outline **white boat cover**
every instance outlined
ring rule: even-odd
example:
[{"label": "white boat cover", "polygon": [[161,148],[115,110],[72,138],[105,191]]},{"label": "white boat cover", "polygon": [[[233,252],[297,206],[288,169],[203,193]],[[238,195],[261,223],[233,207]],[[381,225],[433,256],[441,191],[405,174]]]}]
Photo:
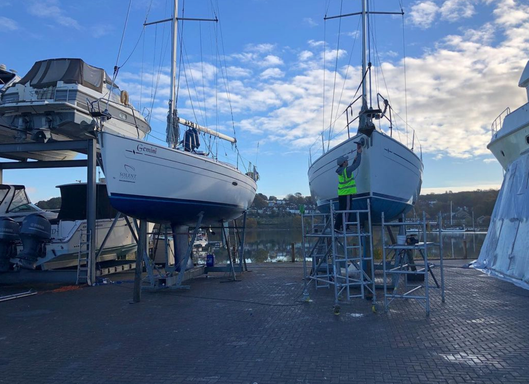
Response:
[{"label": "white boat cover", "polygon": [[529,290],[529,193],[528,189],[529,175],[529,152],[525,151],[509,167],[505,175],[492,215],[489,229],[480,252],[479,258],[471,266],[491,275],[513,283]]}]

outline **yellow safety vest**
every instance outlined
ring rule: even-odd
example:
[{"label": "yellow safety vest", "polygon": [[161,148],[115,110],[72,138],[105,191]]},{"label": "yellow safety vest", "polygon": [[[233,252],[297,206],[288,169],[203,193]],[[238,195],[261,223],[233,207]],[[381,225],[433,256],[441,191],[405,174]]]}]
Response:
[{"label": "yellow safety vest", "polygon": [[357,193],[356,184],[353,173],[350,174],[352,175],[347,176],[347,171],[346,173],[347,168],[344,168],[344,169],[342,173],[338,175],[339,182],[338,187],[338,194],[339,196],[348,195],[352,195]]}]

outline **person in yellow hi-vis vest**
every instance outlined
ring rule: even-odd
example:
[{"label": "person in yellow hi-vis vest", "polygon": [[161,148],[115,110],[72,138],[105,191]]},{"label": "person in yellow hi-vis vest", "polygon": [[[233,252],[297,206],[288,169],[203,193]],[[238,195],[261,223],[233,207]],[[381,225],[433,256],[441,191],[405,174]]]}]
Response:
[{"label": "person in yellow hi-vis vest", "polygon": [[[338,175],[338,196],[339,206],[338,210],[342,211],[351,209],[352,200],[352,196],[357,193],[356,183],[354,178],[353,171],[357,169],[361,162],[362,147],[360,142],[356,142],[357,146],[357,154],[352,164],[348,167],[348,160],[347,156],[342,156],[337,159],[338,168],[335,170]],[[343,214],[338,214],[335,223],[334,229],[338,231],[342,231],[343,223]],[[347,220],[347,214],[346,216],[346,222]]]}]

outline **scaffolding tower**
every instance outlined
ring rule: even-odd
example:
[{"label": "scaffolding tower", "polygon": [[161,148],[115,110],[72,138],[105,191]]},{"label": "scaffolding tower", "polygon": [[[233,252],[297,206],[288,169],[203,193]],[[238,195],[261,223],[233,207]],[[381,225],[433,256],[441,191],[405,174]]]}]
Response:
[{"label": "scaffolding tower", "polygon": [[[386,313],[389,309],[389,305],[396,299],[414,299],[425,308],[427,317],[430,313],[430,289],[439,289],[443,303],[445,300],[442,239],[442,223],[440,214],[437,221],[438,231],[438,242],[428,241],[427,236],[427,226],[429,225],[423,212],[422,220],[411,221],[385,222],[383,212],[382,214],[381,229],[383,253],[382,265],[383,269],[384,305]],[[430,262],[428,257],[429,250],[435,247],[439,250],[440,283],[433,272],[436,265]],[[386,244],[385,230],[387,230],[391,237],[391,227],[400,228],[396,243]],[[417,253],[421,256],[419,262],[414,261]],[[413,235],[407,234],[407,228]],[[429,281],[431,277],[433,284]]]},{"label": "scaffolding tower", "polygon": [[[334,314],[340,314],[340,304],[345,299],[348,303],[353,298],[363,298],[372,299],[373,309],[376,301],[375,288],[373,248],[371,214],[369,202],[367,208],[362,210],[334,210],[332,201],[330,204],[329,213],[311,213],[302,215],[303,248],[303,262],[305,282],[304,296],[305,300],[309,300],[308,289],[312,282],[316,289],[324,287],[334,287]],[[342,215],[343,231],[337,230],[333,219],[335,214]],[[309,245],[307,253],[305,244]],[[310,272],[307,265],[310,261]]]}]

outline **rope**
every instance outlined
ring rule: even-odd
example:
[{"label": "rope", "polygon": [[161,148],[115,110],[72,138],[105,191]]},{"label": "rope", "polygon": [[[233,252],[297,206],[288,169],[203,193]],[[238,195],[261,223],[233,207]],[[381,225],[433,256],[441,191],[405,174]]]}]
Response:
[{"label": "rope", "polygon": [[115,84],[115,80],[117,77],[119,71],[119,67],[118,65],[119,59],[123,45],[123,43],[127,26],[129,17],[132,0],[129,0],[129,3],[124,25],[122,33],[122,35],[120,43],[116,60],[116,63],[114,67],[114,71],[112,79],[112,82],[108,96],[105,108],[108,109],[108,106],[110,102],[110,98]]},{"label": "rope", "polygon": [[[336,51],[336,55],[335,64],[334,74],[333,91],[331,103],[330,122],[328,140],[328,151],[330,144],[330,139],[332,132],[333,127],[332,126],[332,119],[334,108],[334,102],[336,86],[336,81],[338,69],[339,49],[340,45],[341,31],[342,19],[340,18],[339,20],[338,35]],[[343,0],[341,0],[340,7],[340,15],[342,14],[343,4]]]},{"label": "rope", "polygon": [[[323,51],[323,79],[322,90],[323,88],[322,97],[322,150],[324,154],[325,152],[324,132],[325,130],[325,98],[326,100],[325,94],[326,86],[325,88],[326,81],[325,83],[326,77],[325,78],[326,70],[326,52],[325,43],[324,44]],[[326,32],[327,22],[324,17],[324,42],[327,40],[326,39]],[[327,13],[325,13],[325,18],[327,15]]]},{"label": "rope", "polygon": [[402,23],[403,45],[403,64],[404,76],[405,98],[405,130],[407,137],[407,142],[408,140],[408,111],[407,90],[407,81],[406,58],[406,51],[405,46],[406,48],[405,31],[405,24],[403,8],[401,3],[402,19]]}]

